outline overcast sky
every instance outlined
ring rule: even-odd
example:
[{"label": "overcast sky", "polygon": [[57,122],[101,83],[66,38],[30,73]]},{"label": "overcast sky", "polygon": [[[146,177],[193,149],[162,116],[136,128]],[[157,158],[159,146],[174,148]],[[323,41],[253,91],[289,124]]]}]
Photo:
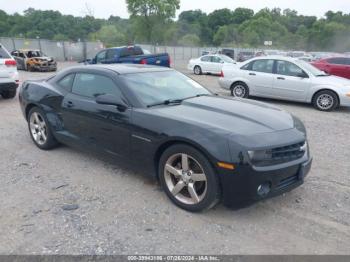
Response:
[{"label": "overcast sky", "polygon": [[[345,13],[350,13],[350,0],[181,0],[181,8],[178,13],[185,10],[198,9],[208,13],[216,9],[225,8],[234,9],[238,7],[246,7],[257,11],[265,7],[271,8],[278,7],[282,9],[289,8],[296,10],[301,14],[308,15],[315,15],[321,18],[327,10],[342,11]],[[64,14],[71,14],[77,16],[84,16],[87,12],[87,5],[88,9],[92,10],[95,17],[103,18],[107,18],[111,15],[119,16],[124,18],[128,17],[125,0],[25,0],[10,0],[4,2],[0,8],[9,13],[17,12],[21,13],[26,9],[30,7],[43,10],[57,10]]]}]

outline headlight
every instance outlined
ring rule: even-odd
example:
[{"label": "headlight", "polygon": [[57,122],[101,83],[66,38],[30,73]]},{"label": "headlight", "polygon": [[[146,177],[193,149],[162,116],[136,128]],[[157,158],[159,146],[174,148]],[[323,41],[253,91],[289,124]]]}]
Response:
[{"label": "headlight", "polygon": [[248,153],[249,157],[252,162],[258,162],[262,161],[269,160],[272,158],[272,151],[270,150],[257,150],[255,151],[248,151]]},{"label": "headlight", "polygon": [[305,127],[301,120],[298,118],[294,116],[293,117],[294,123],[294,127],[301,132],[305,134],[306,137],[307,132]]}]

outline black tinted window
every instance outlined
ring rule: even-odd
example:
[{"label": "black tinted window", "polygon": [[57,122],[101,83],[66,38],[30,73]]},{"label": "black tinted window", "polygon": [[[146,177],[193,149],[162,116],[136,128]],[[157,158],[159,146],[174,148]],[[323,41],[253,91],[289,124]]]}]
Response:
[{"label": "black tinted window", "polygon": [[0,58],[10,58],[10,56],[8,52],[1,46],[0,47]]},{"label": "black tinted window", "polygon": [[137,55],[142,55],[143,53],[142,49],[139,47],[126,47],[122,49],[120,53],[120,57],[132,56]]},{"label": "black tinted window", "polygon": [[115,55],[115,53],[116,53],[114,49],[109,49],[108,51],[107,49],[106,58],[107,59],[114,59]]},{"label": "black tinted window", "polygon": [[260,72],[268,73],[272,73],[273,69],[273,66],[274,62],[275,61],[266,59],[262,59],[260,60],[256,60],[252,62],[252,66],[251,70],[253,71]]},{"label": "black tinted window", "polygon": [[329,63],[334,64],[338,64],[345,65],[346,63],[346,58],[331,58],[327,60]]},{"label": "black tinted window", "polygon": [[96,55],[96,63],[100,63],[102,61],[106,59],[106,51],[102,51]]},{"label": "black tinted window", "polygon": [[116,96],[120,96],[120,92],[119,90],[112,80],[108,77],[96,74],[78,73],[75,78],[72,90],[73,93],[84,96],[94,98],[100,95],[107,94],[115,95]]},{"label": "black tinted window", "polygon": [[276,73],[281,75],[292,76],[299,76],[302,74],[304,74],[304,71],[298,66],[290,62],[286,61],[282,61],[278,60],[277,63]]},{"label": "black tinted window", "polygon": [[58,81],[57,84],[63,88],[68,91],[71,91],[72,87],[72,86],[74,79],[75,74],[69,74]]}]

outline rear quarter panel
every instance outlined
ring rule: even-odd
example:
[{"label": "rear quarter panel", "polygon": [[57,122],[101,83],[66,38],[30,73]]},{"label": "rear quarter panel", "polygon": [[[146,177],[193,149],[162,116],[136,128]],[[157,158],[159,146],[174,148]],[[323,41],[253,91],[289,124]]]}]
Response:
[{"label": "rear quarter panel", "polygon": [[20,90],[20,102],[21,108],[25,118],[27,118],[27,114],[30,108],[34,106],[38,107],[44,111],[52,127],[55,129],[60,121],[59,122],[58,114],[60,111],[61,105],[64,95],[64,94],[50,84],[44,81],[31,81],[23,83],[23,84]]}]

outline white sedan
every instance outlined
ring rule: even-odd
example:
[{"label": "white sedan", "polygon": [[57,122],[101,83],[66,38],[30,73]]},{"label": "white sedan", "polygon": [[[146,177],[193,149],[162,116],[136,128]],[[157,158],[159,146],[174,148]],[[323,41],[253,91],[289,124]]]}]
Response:
[{"label": "white sedan", "polygon": [[194,72],[194,74],[199,75],[206,73],[216,74],[220,74],[222,69],[224,65],[230,64],[234,64],[235,62],[234,60],[227,56],[218,54],[219,55],[205,55],[195,59],[191,59],[189,62],[188,67],[189,70]]},{"label": "white sedan", "polygon": [[295,101],[299,102],[312,103],[316,109],[323,111],[330,111],[340,106],[350,106],[350,81],[344,78],[329,75],[306,62],[298,59],[278,56],[270,56],[266,57],[253,58],[238,65],[224,66],[219,82],[220,86],[231,91],[231,95],[238,97],[245,98],[249,96],[272,98]]}]

